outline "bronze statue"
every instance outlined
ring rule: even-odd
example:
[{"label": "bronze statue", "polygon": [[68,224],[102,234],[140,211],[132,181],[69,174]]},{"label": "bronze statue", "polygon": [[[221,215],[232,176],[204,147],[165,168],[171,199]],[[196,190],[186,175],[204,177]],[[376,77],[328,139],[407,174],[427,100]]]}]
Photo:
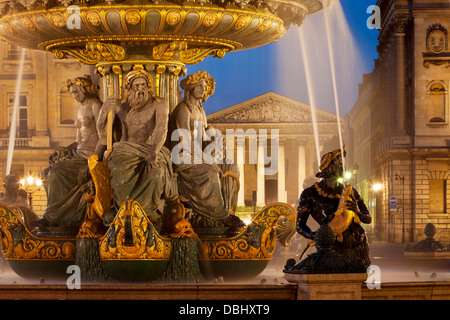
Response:
[{"label": "bronze statue", "polygon": [[168,102],[160,97],[156,97],[151,90],[152,86],[152,76],[143,69],[130,71],[125,78],[124,83],[127,93],[122,101],[115,99],[107,99],[101,111],[98,124],[101,135],[101,146],[97,152],[101,160],[107,145],[106,137],[107,119],[108,112],[112,109],[118,122],[117,135],[120,139],[114,142],[111,153],[108,157],[108,164],[111,174],[111,185],[115,211],[119,209],[123,202],[128,199],[138,201],[151,221],[156,226],[160,226],[162,209],[160,208],[161,198],[166,198],[172,195],[171,189],[173,172],[172,172],[170,152],[164,145],[167,134],[169,110]]},{"label": "bronze statue", "polygon": [[88,74],[83,77],[67,80],[67,90],[71,92],[74,99],[80,103],[75,124],[77,128],[77,138],[76,142],[67,147],[61,147],[48,158],[50,166],[41,173],[48,199],[47,206],[43,218],[35,223],[37,227],[79,227],[85,218],[87,206],[86,197],[92,187],[92,181],[90,177],[87,162],[88,157],[95,152],[99,139],[97,128],[97,122],[102,103],[98,98],[99,86],[93,82]]},{"label": "bronze statue", "polygon": [[[350,186],[346,188],[337,180],[343,176],[342,153],[340,148],[324,155],[321,160],[320,168],[320,172],[315,175],[321,180],[302,192],[298,208],[297,225],[297,232],[301,235],[310,240],[314,240],[315,234],[307,225],[307,221],[310,216],[320,225],[328,224],[335,232],[336,240],[333,246],[333,250],[343,256],[357,267],[366,268],[370,265],[370,261],[368,253],[368,241],[365,232],[360,223],[371,224],[371,216],[363,200],[355,189]],[[348,197],[342,197],[343,194]]]},{"label": "bronze statue", "polygon": [[213,128],[209,127],[202,104],[214,91],[214,80],[207,72],[200,71],[195,74],[188,76],[180,82],[180,86],[185,92],[183,101],[178,104],[172,114],[170,127],[172,142],[176,141],[174,133],[183,131],[188,133],[187,137],[179,134],[180,141],[172,144],[172,159],[178,156],[186,160],[180,163],[174,162],[174,169],[178,174],[178,190],[181,195],[188,200],[188,206],[194,211],[194,216],[190,217],[193,226],[208,227],[225,227],[238,229],[244,226],[243,222],[234,214],[237,203],[236,195],[237,183],[233,181],[225,181],[224,176],[231,176],[238,180],[239,171],[236,165],[224,163],[220,164],[214,161],[207,161],[201,158],[206,144],[203,139],[207,134],[217,137]]}]

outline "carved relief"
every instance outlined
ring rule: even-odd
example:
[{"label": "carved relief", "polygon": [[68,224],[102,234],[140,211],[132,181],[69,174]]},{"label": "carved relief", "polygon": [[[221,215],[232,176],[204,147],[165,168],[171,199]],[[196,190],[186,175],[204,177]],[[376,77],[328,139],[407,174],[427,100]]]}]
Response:
[{"label": "carved relief", "polygon": [[[228,123],[239,122],[243,123],[266,122],[286,122],[290,123],[295,122],[311,122],[312,120],[310,111],[298,105],[272,97],[268,97],[257,102],[249,106],[244,107],[240,109],[225,115],[210,119],[211,122],[222,123]],[[335,121],[335,119],[330,119],[318,114],[318,122],[326,122]]]},{"label": "carved relief", "polygon": [[435,53],[440,53],[445,50],[448,51],[448,32],[446,28],[439,24],[435,24],[429,27],[427,31],[426,44],[427,51]]},{"label": "carved relief", "polygon": [[450,67],[450,55],[448,52],[448,33],[447,29],[440,24],[434,24],[428,28],[426,38],[426,50],[428,51],[423,53],[424,62],[424,66],[429,69],[430,65]]}]

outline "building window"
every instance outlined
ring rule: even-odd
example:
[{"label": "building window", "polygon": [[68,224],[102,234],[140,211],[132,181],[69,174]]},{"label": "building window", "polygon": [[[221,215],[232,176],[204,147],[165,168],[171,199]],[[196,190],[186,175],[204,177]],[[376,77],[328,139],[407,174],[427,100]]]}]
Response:
[{"label": "building window", "polygon": [[445,83],[441,81],[433,81],[428,85],[427,89],[427,93],[429,100],[428,118],[428,122],[434,124],[444,123],[447,121],[446,116],[447,110],[446,112],[447,106],[447,89]]},{"label": "building window", "polygon": [[[25,93],[21,93],[19,96],[18,109],[16,121],[17,129],[16,133],[16,137],[21,138],[28,138],[28,111],[29,107],[28,102],[28,95]],[[8,127],[10,129],[13,116],[14,109],[15,95],[14,93],[8,93]]]},{"label": "building window", "polygon": [[447,191],[446,180],[429,180],[429,201],[430,213],[446,213],[447,210],[446,205],[446,198]]}]

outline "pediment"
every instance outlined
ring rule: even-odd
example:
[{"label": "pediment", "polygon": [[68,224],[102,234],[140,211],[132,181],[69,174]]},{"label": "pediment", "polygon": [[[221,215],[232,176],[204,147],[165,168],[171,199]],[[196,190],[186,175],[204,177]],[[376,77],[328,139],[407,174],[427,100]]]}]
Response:
[{"label": "pediment", "polygon": [[[269,92],[265,94],[213,113],[207,116],[208,123],[312,123],[312,118],[311,107],[303,103],[272,92]],[[320,109],[316,108],[316,115],[318,123],[336,123],[336,115]]]}]

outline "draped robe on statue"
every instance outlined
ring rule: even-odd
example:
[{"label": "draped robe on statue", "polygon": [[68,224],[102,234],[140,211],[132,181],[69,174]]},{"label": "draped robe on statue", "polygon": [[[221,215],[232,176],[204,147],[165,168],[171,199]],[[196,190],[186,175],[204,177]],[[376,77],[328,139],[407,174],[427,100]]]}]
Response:
[{"label": "draped robe on statue", "polygon": [[90,149],[86,150],[77,149],[79,150],[72,149],[68,153],[59,163],[48,168],[42,173],[43,177],[46,182],[44,186],[46,190],[48,199],[47,206],[44,216],[49,222],[54,223],[61,227],[79,227],[85,219],[87,207],[86,197],[89,193],[90,189],[91,180],[83,182],[87,166],[87,160],[94,151]]},{"label": "draped robe on statue", "polygon": [[138,201],[152,222],[157,222],[160,216],[156,211],[159,205],[161,197],[165,198],[172,195],[172,186],[173,173],[171,165],[171,158],[170,151],[163,146],[157,155],[157,162],[161,168],[153,168],[147,173],[146,166],[149,160],[150,150],[150,145],[125,141],[115,142],[110,158],[108,166],[111,172],[111,182],[113,193],[114,204],[117,210],[125,200],[130,199]]}]

